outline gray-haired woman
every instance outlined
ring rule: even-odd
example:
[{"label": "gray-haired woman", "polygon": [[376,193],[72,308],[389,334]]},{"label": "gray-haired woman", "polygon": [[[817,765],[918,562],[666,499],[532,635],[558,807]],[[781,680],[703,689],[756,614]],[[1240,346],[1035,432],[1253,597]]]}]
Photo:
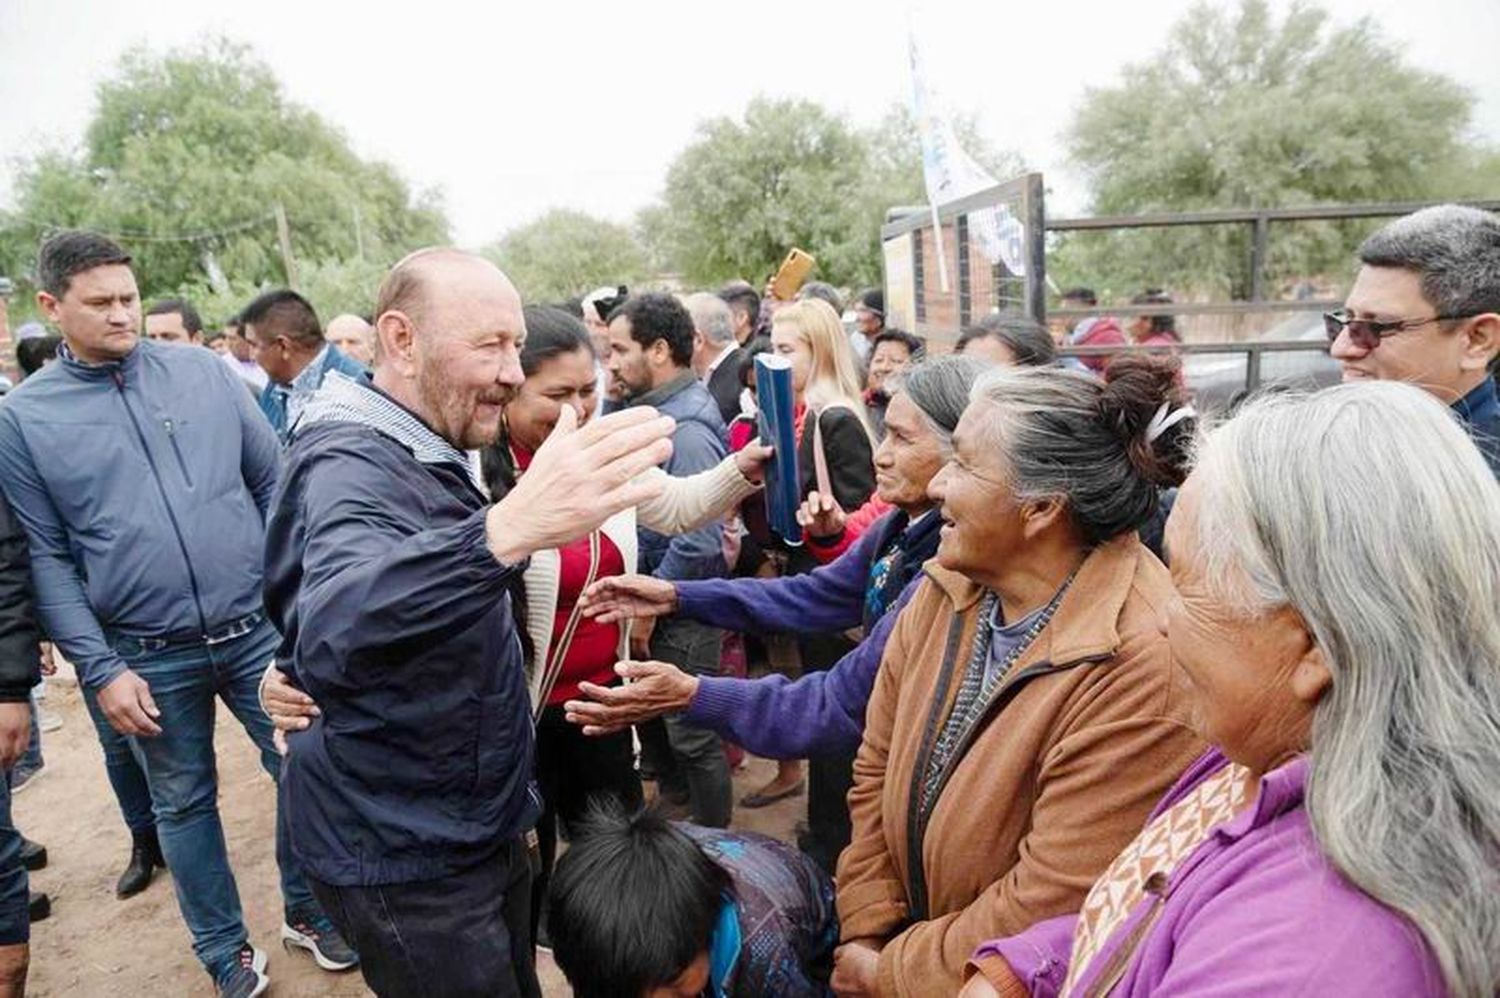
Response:
[{"label": "gray-haired woman", "polygon": [[[810,573],[778,579],[708,580],[670,583],[644,576],[622,576],[600,581],[585,598],[585,612],[604,620],[678,613],[730,630],[817,633],[865,626],[867,639],[829,670],[810,672],[792,684],[776,674],[755,680],[690,676],[666,663],[623,663],[619,671],[634,682],[620,687],[581,686],[584,698],[567,703],[568,717],[599,735],[670,712],[685,711],[686,722],[714,730],[762,757],[783,759],[850,754],[859,746],[865,706],[891,623],[910,593],[908,586],[937,548],[940,523],[926,488],[951,453],[951,436],[970,398],[970,389],[987,365],[968,358],[944,358],[915,365],[893,380],[886,435],[874,457],[878,494],[895,509],[881,517],[844,555]],[[839,793],[828,822],[829,834],[811,850],[830,870],[848,837],[847,806]]]},{"label": "gray-haired woman", "polygon": [[968,995],[1324,994],[1492,997],[1500,987],[1500,590],[1500,490],[1475,446],[1436,400],[1414,387],[1385,383],[1341,386],[1310,397],[1271,398],[1254,404],[1210,437],[1172,515],[1167,534],[1177,597],[1164,614],[1173,656],[1185,674],[1200,727],[1217,748],[1194,764],[1158,807],[1145,829],[1096,883],[1081,911],[980,947]]}]

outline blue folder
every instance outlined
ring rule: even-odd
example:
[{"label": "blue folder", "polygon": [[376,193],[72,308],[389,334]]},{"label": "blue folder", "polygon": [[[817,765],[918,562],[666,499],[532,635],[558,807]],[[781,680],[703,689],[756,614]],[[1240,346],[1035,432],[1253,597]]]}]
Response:
[{"label": "blue folder", "polygon": [[759,439],[774,447],[774,456],[765,471],[765,494],[768,526],[789,545],[802,544],[802,530],[795,517],[801,502],[802,488],[796,450],[793,386],[791,364],[785,358],[772,354],[760,354],[755,357]]}]

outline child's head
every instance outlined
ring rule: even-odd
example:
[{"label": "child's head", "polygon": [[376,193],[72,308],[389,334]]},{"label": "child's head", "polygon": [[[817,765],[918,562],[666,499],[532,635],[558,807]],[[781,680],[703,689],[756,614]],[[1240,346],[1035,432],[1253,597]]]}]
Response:
[{"label": "child's head", "polygon": [[708,984],[708,951],[719,912],[732,887],[728,874],[705,855],[691,839],[654,812],[644,812],[628,817],[616,812],[596,813],[557,863],[550,886],[548,925],[554,956],[578,998],[696,998]]}]

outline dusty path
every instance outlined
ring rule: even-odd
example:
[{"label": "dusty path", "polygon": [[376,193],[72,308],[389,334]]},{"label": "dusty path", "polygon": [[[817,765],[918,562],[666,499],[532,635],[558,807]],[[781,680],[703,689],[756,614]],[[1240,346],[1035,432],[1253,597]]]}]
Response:
[{"label": "dusty path", "polygon": [[[53,900],[53,917],[33,927],[30,994],[34,996],[153,996],[213,995],[211,984],[193,956],[168,878],[160,873],[148,890],[124,902],[114,898],[114,884],[128,857],[128,837],[107,784],[99,747],[76,687],[65,674],[49,681],[47,709],[65,719],[62,729],[44,736],[45,773],[14,800],[14,816],[23,832],[49,848],[49,867],[32,875],[32,889],[47,891]],[[281,910],[273,842],[274,790],[244,732],[221,705],[217,735],[221,814],[252,940],[269,954],[273,997],[369,995],[357,974],[331,975],[318,970],[306,955],[285,953],[278,944]],[[787,838],[805,810],[804,796],[757,811],[737,810],[735,825]],[[771,777],[772,764],[755,759],[735,777],[737,797]],[[543,984],[547,995],[569,994],[560,975],[543,954]]]}]

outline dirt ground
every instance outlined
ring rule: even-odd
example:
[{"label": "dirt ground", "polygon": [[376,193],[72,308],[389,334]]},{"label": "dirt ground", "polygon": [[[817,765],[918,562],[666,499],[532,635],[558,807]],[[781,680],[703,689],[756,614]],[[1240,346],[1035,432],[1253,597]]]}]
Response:
[{"label": "dirt ground", "polygon": [[[123,902],[114,896],[114,884],[128,857],[129,840],[108,785],[97,740],[77,689],[65,666],[48,683],[46,709],[64,719],[63,728],[43,736],[46,771],[13,800],[13,814],[22,833],[48,847],[49,866],[32,874],[32,888],[50,894],[52,917],[33,926],[29,993],[34,996],[213,995],[212,983],[195,959],[167,876],[161,872],[148,890]],[[269,955],[270,995],[286,998],[369,995],[357,972],[333,976],[318,969],[306,954],[284,952],[279,943],[281,908],[274,854],[274,788],[243,731],[221,704],[217,734],[221,815],[251,939]],[[790,839],[795,823],[805,815],[805,795],[759,810],[736,809],[735,826]],[[737,798],[770,778],[774,764],[752,758],[735,776]],[[569,989],[545,952],[539,958],[545,995],[568,996]]]}]

